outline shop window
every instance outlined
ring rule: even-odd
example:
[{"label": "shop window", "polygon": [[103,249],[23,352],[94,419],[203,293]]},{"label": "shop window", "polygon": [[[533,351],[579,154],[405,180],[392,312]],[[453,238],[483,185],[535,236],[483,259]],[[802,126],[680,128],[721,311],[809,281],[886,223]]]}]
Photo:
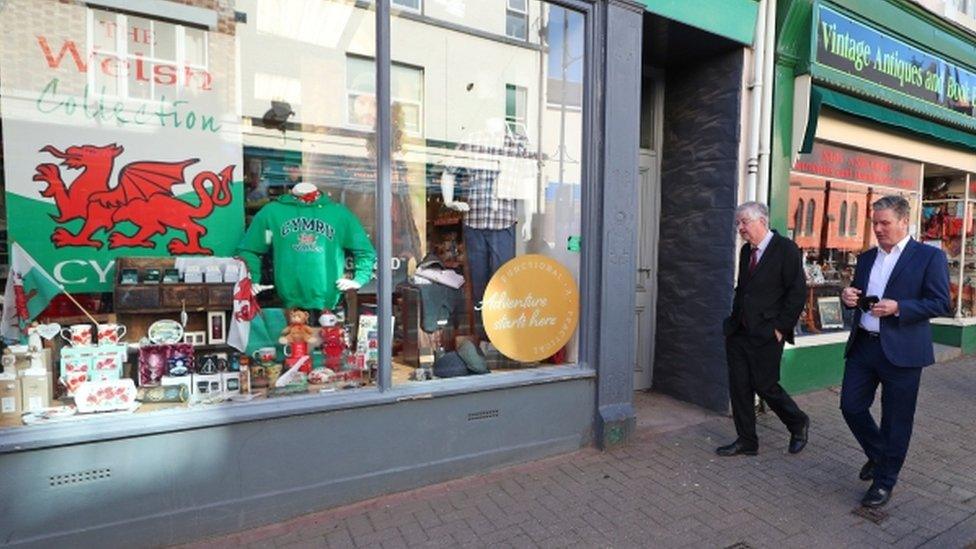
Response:
[{"label": "shop window", "polygon": [[842,237],[846,236],[847,232],[847,219],[848,209],[847,200],[841,202],[838,218],[838,236]]},{"label": "shop window", "polygon": [[[411,134],[421,134],[423,125],[424,81],[424,70],[420,68],[394,63],[391,68],[391,98],[398,111],[397,123],[401,125],[401,130]],[[375,96],[375,64],[372,59],[348,55],[346,64],[347,108],[347,122],[350,126],[372,130],[375,123],[375,113],[373,109],[363,108],[362,102],[372,103]]]},{"label": "shop window", "polygon": [[797,227],[802,223],[804,230],[794,232],[793,238],[803,255],[803,266],[807,284],[807,294],[803,310],[795,329],[795,335],[801,336],[848,331],[854,314],[840,304],[840,291],[851,283],[858,255],[877,244],[872,231],[858,231],[860,211],[870,218],[870,204],[886,195],[899,195],[907,199],[911,207],[910,220],[918,219],[920,200],[918,185],[922,172],[921,163],[848,148],[817,140],[810,153],[801,154],[790,175],[789,201],[794,204]]},{"label": "shop window", "polygon": [[506,0],[506,35],[513,38],[524,40],[528,38],[528,0]]},{"label": "shop window", "polygon": [[[26,321],[7,341],[27,340],[33,347],[16,349],[15,367],[37,364],[43,390],[24,401],[32,413],[0,411],[0,426],[49,423],[74,414],[211,409],[228,401],[260,402],[292,395],[370,394],[391,370],[395,384],[437,384],[437,379],[579,363],[579,281],[582,254],[583,134],[584,15],[540,2],[539,24],[558,47],[527,48],[498,34],[460,33],[411,15],[392,18],[390,89],[376,90],[374,3],[357,0],[236,0],[235,8],[250,15],[247,25],[222,12],[216,29],[206,29],[70,3],[6,0],[3,15],[23,20],[0,37],[0,100],[5,223],[10,238],[84,305],[95,320],[82,322],[80,312],[39,290],[28,310],[42,325],[65,320],[67,346],[36,342],[36,337],[59,337],[50,325],[27,336]],[[378,96],[390,98],[392,206],[378,213]],[[393,317],[393,363],[379,364],[378,317]],[[393,271],[393,311],[378,310],[376,269]],[[392,219],[391,257],[376,258],[379,241],[378,214]],[[492,0],[492,13],[519,7],[527,23],[528,3]],[[399,7],[422,9],[422,1],[393,1]],[[527,274],[531,292],[511,282]],[[98,187],[102,201],[77,192]],[[419,48],[415,37],[433,37]],[[486,52],[472,63],[470,51]],[[426,88],[427,75],[439,84]]]},{"label": "shop window", "polygon": [[508,84],[506,86],[506,114],[505,118],[509,140],[520,140],[526,138],[526,133],[528,92],[525,87]]},{"label": "shop window", "polygon": [[[213,86],[212,75],[207,69],[207,33],[202,29],[131,15],[89,8],[86,13],[90,38],[89,57],[92,70],[87,70],[89,88],[96,95],[160,101],[176,96],[173,87],[187,87],[207,91]],[[77,47],[77,42],[65,41],[65,50],[51,53],[74,55],[72,47]],[[52,46],[45,36],[45,44],[49,50]],[[62,62],[80,62],[61,58]]]},{"label": "shop window", "polygon": [[[580,261],[583,138],[581,101],[572,106],[549,86],[575,81],[582,87],[583,15],[539,2],[541,25],[568,30],[557,35],[562,54],[546,48],[528,49],[488,35],[452,35],[450,46],[430,52],[423,68],[446,87],[431,90],[426,106],[430,123],[423,142],[406,135],[393,152],[393,254],[388,260],[394,267],[396,313],[392,376],[394,384],[429,383],[431,377],[494,375],[530,368],[577,362],[579,352],[574,321],[579,312],[576,300]],[[436,25],[393,16],[393,58],[406,58],[411,50],[404,38],[442,32]],[[516,7],[523,22],[528,2],[509,0],[483,0],[478,8],[504,10]],[[521,276],[539,285],[530,291],[516,285]],[[551,68],[565,63],[566,71],[554,80]],[[485,52],[472,64],[469,51]],[[482,86],[484,82],[505,82],[504,86]]]}]

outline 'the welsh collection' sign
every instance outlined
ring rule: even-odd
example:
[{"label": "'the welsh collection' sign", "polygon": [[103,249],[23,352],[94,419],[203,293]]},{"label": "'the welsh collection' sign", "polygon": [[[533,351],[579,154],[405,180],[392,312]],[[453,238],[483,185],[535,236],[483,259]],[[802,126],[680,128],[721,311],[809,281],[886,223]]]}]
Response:
[{"label": "'the welsh collection' sign", "polygon": [[912,98],[971,117],[976,116],[973,105],[976,94],[976,73],[898,40],[824,5],[819,5],[816,33],[816,63],[871,82]]}]

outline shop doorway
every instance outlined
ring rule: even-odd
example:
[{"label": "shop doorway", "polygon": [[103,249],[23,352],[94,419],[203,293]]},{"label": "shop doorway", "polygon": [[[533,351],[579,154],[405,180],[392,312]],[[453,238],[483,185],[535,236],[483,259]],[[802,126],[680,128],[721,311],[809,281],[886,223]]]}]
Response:
[{"label": "shop doorway", "polygon": [[660,211],[660,146],[662,135],[662,119],[664,88],[663,74],[658,70],[645,68],[642,80],[638,202],[638,246],[635,306],[635,345],[636,353],[634,373],[634,390],[649,390],[652,384],[655,336],[656,332],[657,251]]}]

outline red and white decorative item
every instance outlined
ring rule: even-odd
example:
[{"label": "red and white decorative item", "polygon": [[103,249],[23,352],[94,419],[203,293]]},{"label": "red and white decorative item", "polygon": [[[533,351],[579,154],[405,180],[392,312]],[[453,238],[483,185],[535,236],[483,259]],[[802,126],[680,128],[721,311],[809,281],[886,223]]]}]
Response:
[{"label": "red and white decorative item", "polygon": [[331,311],[325,309],[319,317],[319,323],[321,327],[320,334],[322,341],[322,350],[324,357],[325,367],[335,372],[341,371],[343,364],[343,356],[347,348],[347,342],[346,331],[344,327],[340,322],[338,316]]},{"label": "red and white decorative item", "polygon": [[73,347],[87,346],[92,344],[93,333],[91,324],[75,324],[61,330],[61,337]]},{"label": "red and white decorative item", "polygon": [[113,346],[113,348],[97,351],[94,358],[90,376],[91,381],[103,381],[119,379],[121,378],[123,364],[120,354]]},{"label": "red and white decorative item", "polygon": [[121,380],[87,382],[80,385],[75,392],[75,404],[79,413],[105,412],[134,409],[138,404],[135,400],[137,392],[134,382],[130,379],[119,379]]},{"label": "red and white decorative item", "polygon": [[313,370],[308,374],[308,383],[319,385],[326,384],[332,381],[336,373],[330,369],[326,368],[324,369],[319,369]]},{"label": "red and white decorative item", "polygon": [[123,325],[111,323],[109,324],[99,324],[97,332],[97,341],[99,345],[104,345],[108,344],[117,345],[122,339],[126,332],[126,327]]}]

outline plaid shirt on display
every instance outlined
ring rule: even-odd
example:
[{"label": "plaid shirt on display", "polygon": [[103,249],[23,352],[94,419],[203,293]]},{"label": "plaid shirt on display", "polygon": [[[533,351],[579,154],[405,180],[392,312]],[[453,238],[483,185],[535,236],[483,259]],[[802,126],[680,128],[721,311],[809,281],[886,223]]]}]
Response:
[{"label": "plaid shirt on display", "polygon": [[496,186],[499,172],[495,170],[479,169],[464,170],[467,176],[459,186],[464,192],[464,196],[471,209],[465,215],[464,224],[476,229],[506,229],[515,223],[517,218],[516,209],[516,199],[498,198]]}]

